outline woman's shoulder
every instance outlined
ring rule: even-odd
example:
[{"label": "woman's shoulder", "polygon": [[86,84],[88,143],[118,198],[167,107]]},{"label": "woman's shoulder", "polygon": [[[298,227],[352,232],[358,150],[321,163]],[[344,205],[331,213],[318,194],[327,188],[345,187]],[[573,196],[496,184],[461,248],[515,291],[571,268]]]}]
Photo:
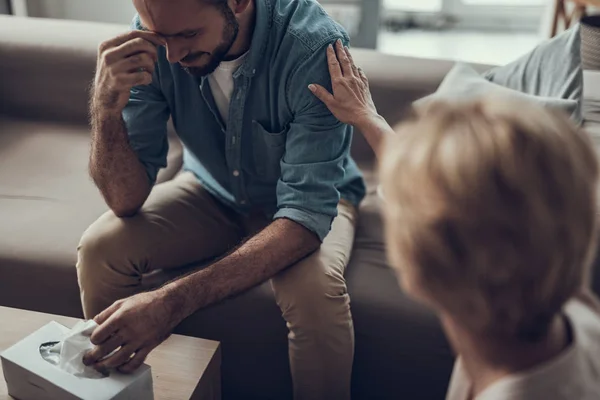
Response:
[{"label": "woman's shoulder", "polygon": [[593,392],[600,396],[600,303],[597,298],[591,292],[581,294],[575,297],[567,303],[564,309],[564,313],[568,319],[572,329],[576,348],[579,361],[577,367],[586,369],[586,371],[580,371],[581,376],[585,376],[591,386],[597,392]]}]

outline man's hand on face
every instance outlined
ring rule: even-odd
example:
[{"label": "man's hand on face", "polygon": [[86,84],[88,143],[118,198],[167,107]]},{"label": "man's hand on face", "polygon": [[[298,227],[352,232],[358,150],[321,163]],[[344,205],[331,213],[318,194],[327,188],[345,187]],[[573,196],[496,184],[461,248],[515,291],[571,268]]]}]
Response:
[{"label": "man's hand on face", "polygon": [[165,39],[155,33],[142,31],[133,31],[104,42],[99,46],[97,67],[92,98],[92,106],[97,110],[119,113],[124,109],[129,99],[129,92],[132,87],[140,85],[149,85],[152,81],[152,77],[157,59],[157,46],[166,44]]},{"label": "man's hand on face", "polygon": [[[85,365],[92,366],[105,375],[109,369],[116,369],[124,373],[131,373],[141,366],[149,353],[167,338],[178,323],[183,319],[177,311],[178,307],[169,297],[165,290],[161,289],[155,291],[143,293],[118,301],[94,318],[95,322],[99,325],[91,336],[91,341],[96,347],[88,352],[83,359]],[[106,356],[118,349],[115,353],[106,358]]]}]

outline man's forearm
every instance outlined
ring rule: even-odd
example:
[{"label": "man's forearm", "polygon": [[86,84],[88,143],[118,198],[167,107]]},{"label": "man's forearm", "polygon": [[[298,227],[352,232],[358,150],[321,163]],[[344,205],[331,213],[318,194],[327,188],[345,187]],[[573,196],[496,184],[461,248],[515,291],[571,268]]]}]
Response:
[{"label": "man's forearm", "polygon": [[107,114],[92,111],[92,148],[90,160],[90,175],[100,190],[109,207],[120,217],[132,215],[142,206],[148,196],[151,188],[144,168],[129,145],[128,140],[127,130],[121,114]]},{"label": "man's forearm", "polygon": [[297,223],[286,219],[278,219],[227,256],[207,268],[170,283],[160,289],[168,291],[167,297],[177,304],[177,309],[181,311],[180,318],[185,318],[197,310],[248,289],[267,280],[282,270],[310,254],[319,248],[320,242],[316,235]]}]

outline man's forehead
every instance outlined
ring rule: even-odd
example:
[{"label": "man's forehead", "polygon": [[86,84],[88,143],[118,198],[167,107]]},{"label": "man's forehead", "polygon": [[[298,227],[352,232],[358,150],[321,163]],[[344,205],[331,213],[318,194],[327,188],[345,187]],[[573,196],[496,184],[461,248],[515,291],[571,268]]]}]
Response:
[{"label": "man's forehead", "polygon": [[177,36],[181,35],[193,30],[197,30],[202,27],[201,21],[202,15],[199,1],[195,0],[134,0],[134,4],[138,12],[142,31],[143,30],[151,31],[166,37]]}]

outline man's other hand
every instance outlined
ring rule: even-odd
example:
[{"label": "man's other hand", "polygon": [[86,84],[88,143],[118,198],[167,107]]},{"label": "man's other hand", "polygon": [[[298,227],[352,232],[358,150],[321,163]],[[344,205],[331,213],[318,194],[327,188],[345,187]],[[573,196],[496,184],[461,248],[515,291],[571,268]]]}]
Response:
[{"label": "man's other hand", "polygon": [[90,366],[105,374],[112,368],[124,373],[132,373],[141,366],[149,353],[167,338],[175,327],[182,319],[177,311],[177,306],[169,297],[167,292],[162,288],[156,291],[143,293],[118,301],[94,318],[95,322],[99,325],[91,336],[91,341],[96,347],[88,352],[83,359],[84,364]]}]

